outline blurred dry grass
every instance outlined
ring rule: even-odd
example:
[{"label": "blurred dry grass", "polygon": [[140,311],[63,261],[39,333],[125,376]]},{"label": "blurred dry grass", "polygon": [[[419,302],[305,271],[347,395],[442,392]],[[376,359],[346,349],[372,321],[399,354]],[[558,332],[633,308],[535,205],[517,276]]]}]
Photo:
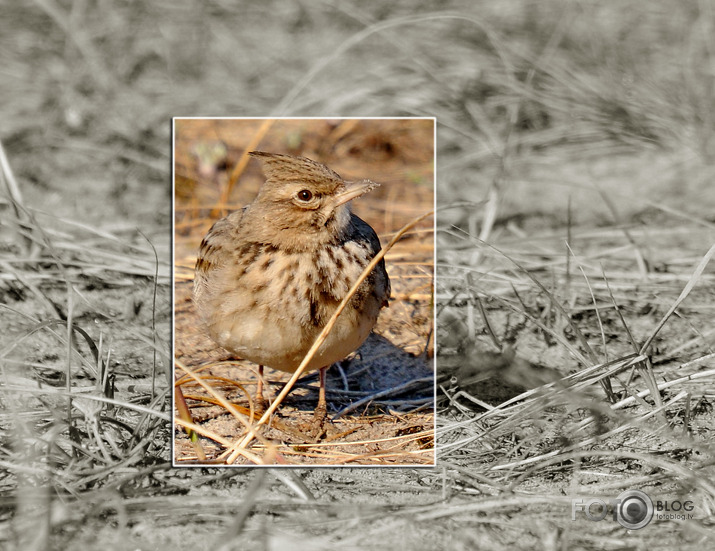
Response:
[{"label": "blurred dry grass", "polygon": [[[567,319],[581,330],[599,360],[621,358],[631,349],[597,263],[603,260],[618,305],[640,345],[670,308],[713,241],[715,18],[711,1],[566,2],[555,0],[470,1],[373,3],[331,2],[94,3],[87,0],[39,0],[3,6],[1,41],[3,124],[0,134],[28,206],[113,234],[138,225],[155,241],[164,267],[169,264],[169,116],[195,115],[436,116],[438,121],[438,203],[463,203],[443,213],[442,299],[448,299],[466,325],[467,346],[494,353],[492,339],[483,333],[478,296],[499,343],[513,340],[521,360],[580,377],[584,368],[555,339],[558,334],[579,351]],[[638,406],[609,408],[594,380],[585,387],[586,403],[566,393],[515,403],[505,418],[502,407],[485,417],[460,397],[442,417],[442,466],[432,471],[387,470],[253,474],[204,470],[176,473],[167,468],[168,450],[147,452],[142,463],[67,488],[61,483],[72,469],[43,465],[44,455],[30,456],[41,473],[17,482],[26,462],[4,452],[1,542],[8,548],[62,548],[206,545],[269,548],[289,543],[300,548],[368,547],[533,549],[712,548],[713,492],[706,482],[712,479],[712,273],[708,267],[687,299],[660,331],[651,366],[657,385],[681,372],[702,377],[663,394],[664,408],[634,399]],[[654,496],[691,496],[698,505],[695,521],[661,521],[629,534],[614,523],[569,519],[570,495],[615,495],[629,486],[652,489]],[[30,280],[24,266],[19,278],[3,269],[2,299],[37,313],[42,308],[35,292],[17,299],[7,281]],[[0,202],[3,259],[17,260],[11,207],[5,198]],[[524,265],[555,299],[536,289],[535,281],[473,240],[480,235]],[[46,250],[31,266],[37,289],[59,278]],[[582,402],[598,412],[603,424],[577,426]],[[635,374],[614,390],[637,396],[647,383]],[[599,316],[579,271],[581,264],[593,287]],[[4,432],[3,451],[17,445],[11,432]],[[562,241],[567,238],[579,260],[569,258]],[[49,490],[35,494],[26,490],[37,482]],[[159,303],[169,301],[167,287],[161,287]],[[465,272],[475,271],[475,285],[466,280]],[[537,331],[526,313],[546,327]],[[138,295],[130,284],[122,297]],[[11,337],[28,333],[24,324]],[[569,315],[555,311],[556,300]]]}]

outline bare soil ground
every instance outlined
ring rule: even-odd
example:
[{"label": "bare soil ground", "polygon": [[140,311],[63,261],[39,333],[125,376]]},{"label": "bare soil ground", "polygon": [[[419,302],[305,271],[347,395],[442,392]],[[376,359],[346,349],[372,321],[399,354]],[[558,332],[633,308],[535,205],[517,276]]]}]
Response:
[{"label": "bare soil ground", "polygon": [[[646,2],[474,1],[361,3],[220,2],[124,3],[40,0],[3,6],[0,38],[3,166],[0,199],[0,492],[0,547],[10,549],[336,549],[709,549],[715,545],[713,311],[715,219],[714,14],[710,2]],[[175,468],[171,467],[171,167],[170,118],[192,116],[436,116],[438,121],[438,203],[437,346],[440,380],[436,468],[315,469]],[[597,523],[574,511],[573,500],[612,499],[631,488],[645,491],[662,510],[644,529],[628,530],[609,516]],[[692,517],[662,511],[676,503],[692,503]],[[220,199],[206,186],[201,207]]]}]

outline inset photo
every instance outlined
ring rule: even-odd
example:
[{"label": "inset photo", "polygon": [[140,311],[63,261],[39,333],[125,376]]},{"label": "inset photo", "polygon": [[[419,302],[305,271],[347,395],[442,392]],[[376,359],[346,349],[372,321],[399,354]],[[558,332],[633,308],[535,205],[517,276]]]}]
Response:
[{"label": "inset photo", "polygon": [[174,392],[173,461],[175,466],[235,465],[246,466],[433,466],[435,462],[434,258],[435,150],[435,120],[431,118],[337,119],[175,118],[173,126],[174,290]]}]

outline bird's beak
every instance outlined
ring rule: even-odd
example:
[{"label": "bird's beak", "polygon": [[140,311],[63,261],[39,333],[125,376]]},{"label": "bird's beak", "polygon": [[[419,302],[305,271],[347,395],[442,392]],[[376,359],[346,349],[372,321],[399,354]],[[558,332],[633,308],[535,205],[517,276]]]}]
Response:
[{"label": "bird's beak", "polygon": [[351,200],[361,196],[379,186],[380,184],[368,180],[364,180],[359,182],[350,182],[346,183],[346,189],[335,196],[335,201],[334,206],[335,208],[348,202]]}]

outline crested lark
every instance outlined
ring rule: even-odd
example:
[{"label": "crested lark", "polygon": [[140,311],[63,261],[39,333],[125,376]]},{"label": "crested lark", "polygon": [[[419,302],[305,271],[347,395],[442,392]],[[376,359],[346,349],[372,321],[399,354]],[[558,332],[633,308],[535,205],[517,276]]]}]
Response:
[{"label": "crested lark", "polygon": [[[365,267],[380,249],[379,239],[371,227],[350,211],[350,201],[377,187],[372,181],[348,182],[326,166],[306,158],[254,151],[249,154],[262,160],[266,180],[252,203],[216,222],[201,243],[195,270],[194,300],[213,340],[225,349],[259,365],[259,376],[264,366],[287,372],[294,372],[339,304]],[[325,388],[325,371],[332,364],[344,358],[360,346],[374,327],[381,307],[389,305],[390,285],[384,262],[380,261],[339,316],[336,324],[306,369],[320,369],[320,391],[316,417],[321,422],[326,417]],[[262,380],[260,376],[256,397],[262,402]]]}]

